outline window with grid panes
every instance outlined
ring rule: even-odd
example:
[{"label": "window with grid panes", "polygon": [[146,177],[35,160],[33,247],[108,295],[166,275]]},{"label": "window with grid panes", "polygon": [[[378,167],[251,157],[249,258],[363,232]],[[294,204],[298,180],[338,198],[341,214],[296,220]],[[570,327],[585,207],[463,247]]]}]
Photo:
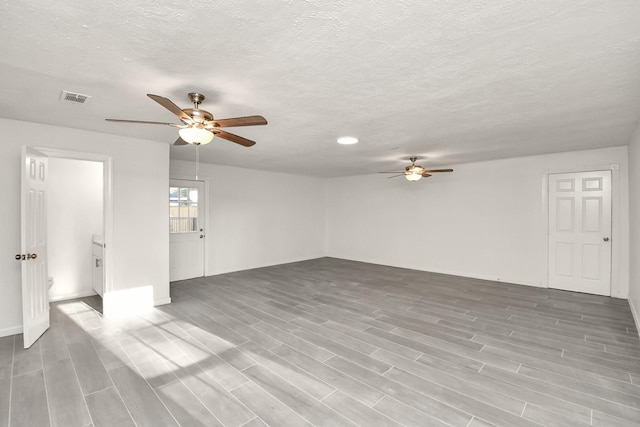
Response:
[{"label": "window with grid panes", "polygon": [[199,216],[198,205],[198,188],[170,186],[169,193],[170,217],[170,233],[182,233],[197,232],[199,229],[198,220]]}]

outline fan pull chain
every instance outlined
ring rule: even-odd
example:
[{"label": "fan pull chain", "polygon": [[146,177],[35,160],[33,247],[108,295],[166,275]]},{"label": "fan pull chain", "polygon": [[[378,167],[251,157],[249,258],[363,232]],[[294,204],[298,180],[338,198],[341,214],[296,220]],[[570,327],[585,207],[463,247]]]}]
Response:
[{"label": "fan pull chain", "polygon": [[195,176],[195,180],[198,180],[199,170],[199,144],[195,144],[196,150],[196,167]]}]

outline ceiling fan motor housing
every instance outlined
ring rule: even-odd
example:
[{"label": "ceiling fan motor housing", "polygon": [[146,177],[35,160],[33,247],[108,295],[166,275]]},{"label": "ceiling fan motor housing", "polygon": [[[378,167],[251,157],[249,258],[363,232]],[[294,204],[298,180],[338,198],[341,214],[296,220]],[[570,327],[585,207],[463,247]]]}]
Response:
[{"label": "ceiling fan motor housing", "polygon": [[205,110],[199,109],[186,108],[182,110],[192,118],[195,122],[202,123],[206,121],[212,121],[214,117],[211,113]]}]

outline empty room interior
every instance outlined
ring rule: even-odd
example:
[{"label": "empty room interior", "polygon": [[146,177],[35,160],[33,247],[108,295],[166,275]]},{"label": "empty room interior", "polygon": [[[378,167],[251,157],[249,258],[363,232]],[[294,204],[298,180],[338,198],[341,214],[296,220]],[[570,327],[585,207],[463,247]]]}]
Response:
[{"label": "empty room interior", "polygon": [[607,426],[640,426],[640,3],[635,1],[449,2],[286,1],[228,2],[59,1],[55,2],[5,2],[0,8],[2,54],[0,58],[0,177],[4,195],[0,208],[0,427],[205,426],[243,427],[286,426]]}]

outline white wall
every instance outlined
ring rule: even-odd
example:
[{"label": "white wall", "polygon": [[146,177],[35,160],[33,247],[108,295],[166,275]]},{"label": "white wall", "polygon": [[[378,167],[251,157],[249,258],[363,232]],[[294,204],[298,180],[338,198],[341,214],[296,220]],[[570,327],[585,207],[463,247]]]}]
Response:
[{"label": "white wall", "polygon": [[[613,296],[629,297],[637,310],[640,299],[640,267],[634,264],[631,271],[633,282],[629,290],[629,239],[627,147],[614,148],[458,165],[454,174],[443,174],[415,184],[374,175],[325,180],[317,178],[203,164],[199,173],[208,185],[207,251],[206,274],[210,275],[327,256],[541,286],[546,283],[546,249],[543,178],[549,172],[597,169],[619,163],[619,184],[615,195],[617,231],[612,235],[617,264]],[[0,290],[0,336],[21,332],[20,263],[12,259],[20,249],[20,151],[23,144],[110,155],[113,167],[112,191],[114,200],[113,237],[113,294],[149,287],[156,303],[169,302],[169,253],[167,192],[169,176],[169,146],[163,143],[4,119],[0,119],[0,179],[3,184],[4,202],[0,204],[0,272]],[[631,249],[635,259],[640,252],[639,197],[632,197],[632,231]],[[177,178],[194,177],[193,162],[171,161],[171,176]],[[631,164],[635,170],[640,169],[640,130],[630,148]],[[636,171],[631,178],[632,189],[640,188],[640,174]],[[25,131],[34,136],[27,141],[21,138]]]},{"label": "white wall", "polygon": [[[158,142],[12,120],[0,119],[0,180],[3,184],[3,201],[0,205],[0,234],[2,238],[0,246],[0,287],[2,294],[0,301],[0,336],[20,332],[22,323],[20,262],[14,261],[14,255],[20,251],[20,156],[22,145],[48,147],[81,152],[97,153],[111,156],[113,168],[112,186],[113,200],[113,241],[106,244],[111,246],[112,259],[105,261],[112,263],[113,273],[111,280],[113,295],[111,307],[117,311],[126,300],[125,295],[139,289],[145,289],[156,304],[169,301],[168,246],[168,206],[166,198],[169,175],[169,145]],[[30,135],[29,139],[24,138],[25,133]]]},{"label": "white wall", "polygon": [[611,296],[626,297],[628,292],[628,206],[627,147],[614,148],[500,160],[458,165],[452,174],[439,174],[416,183],[409,183],[401,177],[391,179],[378,175],[372,175],[332,179],[328,181],[328,255],[339,258],[537,286],[547,286],[546,212],[543,182],[548,172],[574,171],[607,168],[612,164],[619,164],[619,186],[614,191],[614,218],[617,228],[612,235],[616,265]]},{"label": "white wall", "polygon": [[[208,212],[207,217],[205,275],[212,275],[321,257],[326,255],[325,246],[325,179],[207,164],[201,164],[199,178],[206,181]],[[172,160],[170,172],[172,178],[194,179],[196,165],[192,162]]]},{"label": "white wall", "polygon": [[630,187],[630,254],[631,264],[630,273],[629,302],[635,318],[639,330],[640,328],[640,264],[638,260],[640,257],[640,156],[640,122],[629,146],[629,167],[630,171],[629,175]]},{"label": "white wall", "polygon": [[92,235],[100,235],[104,234],[103,225],[103,164],[99,162],[56,158],[49,158],[49,173],[47,181],[48,198],[47,211],[48,261],[49,276],[53,278],[54,284],[49,291],[50,300],[67,299],[94,294],[92,283]]}]

